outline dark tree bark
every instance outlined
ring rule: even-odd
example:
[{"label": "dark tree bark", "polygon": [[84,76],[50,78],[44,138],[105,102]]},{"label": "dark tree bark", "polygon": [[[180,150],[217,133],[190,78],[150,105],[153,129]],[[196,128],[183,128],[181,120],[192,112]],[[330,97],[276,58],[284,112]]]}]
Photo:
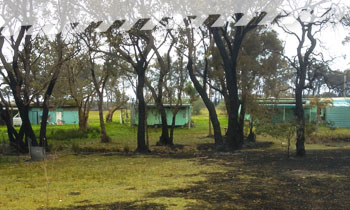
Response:
[{"label": "dark tree bark", "polygon": [[[231,36],[228,32],[226,28],[211,28],[211,33],[212,33],[217,47],[220,53],[224,66],[228,99],[229,100],[225,100],[229,107],[228,112],[228,129],[226,134],[228,143],[233,149],[240,148],[243,143],[243,137],[241,131],[238,115],[240,101],[238,93],[237,70],[238,59],[242,43],[246,34],[257,27],[259,23],[266,14],[262,13],[252,20],[245,26],[240,26],[234,27],[234,35]],[[237,21],[241,19],[244,14],[236,14],[235,18]]]},{"label": "dark tree bark", "polygon": [[179,107],[175,107],[173,111],[172,122],[172,123],[170,131],[170,142],[173,146],[174,138],[174,131],[176,124],[176,118],[177,114],[179,111],[180,110]]},{"label": "dark tree bark", "polygon": [[303,88],[297,88],[295,98],[296,96],[296,108],[295,113],[297,120],[297,143],[296,141],[297,156],[304,156],[306,152],[304,142],[305,144],[305,125],[304,110],[302,102],[303,96],[302,91],[303,93]]},{"label": "dark tree bark", "polygon": [[220,124],[217,115],[216,110],[214,105],[210,100],[205,90],[201,85],[194,74],[193,66],[193,62],[191,58],[189,58],[187,68],[189,72],[190,77],[197,91],[200,95],[208,110],[212,122],[214,133],[215,144],[218,146],[223,144],[223,143]]},{"label": "dark tree bark", "polygon": [[137,147],[136,151],[141,153],[148,152],[149,150],[146,144],[145,138],[146,120],[146,105],[143,92],[144,88],[145,80],[145,74],[146,68],[144,67],[145,61],[140,61],[137,63],[137,67],[136,69],[138,77],[137,91],[138,107],[138,122],[137,143]]},{"label": "dark tree bark", "polygon": [[244,139],[244,133],[245,121],[246,105],[245,98],[244,94],[242,94],[241,107],[239,118],[239,127],[241,139]]},{"label": "dark tree bark", "polygon": [[147,33],[152,33],[152,31],[143,32],[137,30],[136,32],[132,30],[129,32],[129,36],[132,43],[130,44],[133,46],[135,55],[134,59],[132,58],[129,51],[122,49],[119,45],[114,48],[121,56],[124,60],[132,65],[136,74],[137,74],[137,79],[136,96],[138,103],[138,121],[137,143],[137,147],[136,151],[142,153],[146,153],[150,151],[146,144],[145,134],[146,128],[146,104],[143,91],[144,91],[145,81],[145,74],[148,67],[149,62],[147,59],[150,52],[152,48],[150,43],[154,42],[153,41],[153,36]]},{"label": "dark tree bark", "polygon": [[48,86],[44,95],[43,108],[42,118],[40,130],[40,146],[45,146],[43,147],[48,148],[46,136],[47,121],[48,117],[49,109],[49,100],[51,96],[55,86],[56,82],[61,71],[61,69],[63,62],[63,44],[61,38],[61,34],[56,35],[57,50],[57,54],[58,58],[53,74],[51,78]]},{"label": "dark tree bark", "polygon": [[[13,54],[12,63],[8,63],[2,51],[3,49],[5,38],[2,36],[0,36],[0,48],[1,50],[0,55],[1,61],[6,71],[7,75],[2,74],[3,78],[10,88],[16,104],[19,111],[20,116],[22,120],[22,128],[26,138],[24,140],[22,135],[18,135],[19,139],[17,137],[18,146],[20,151],[28,151],[27,147],[28,145],[27,138],[31,138],[33,147],[38,145],[38,144],[28,116],[29,110],[29,106],[31,101],[30,97],[29,82],[29,75],[31,71],[31,50],[32,52],[31,35],[25,35],[26,31],[30,28],[27,26],[22,26],[18,35],[16,39],[12,36],[11,38]],[[23,62],[24,74],[20,69],[19,65],[19,61]],[[22,52],[20,52],[20,45],[24,39],[24,46]],[[10,129],[10,133],[14,133]]]},{"label": "dark tree bark", "polygon": [[[317,42],[312,33],[312,29],[313,25],[312,23],[305,25],[298,17],[298,20],[302,27],[302,38],[299,43],[297,50],[297,54],[299,63],[297,70],[296,88],[295,92],[296,104],[296,108],[295,113],[297,120],[297,133],[296,152],[297,156],[305,156],[306,153],[305,148],[305,121],[303,104],[302,99],[303,101],[303,91],[305,88],[306,76],[307,72],[310,62],[309,60],[312,53],[316,47]],[[308,38],[312,45],[309,47],[303,56],[302,51],[306,37]]]},{"label": "dark tree bark", "polygon": [[109,76],[107,72],[105,76],[104,76],[101,82],[102,82],[101,86],[97,80],[95,73],[95,64],[93,60],[92,59],[94,58],[90,58],[90,60],[91,66],[90,71],[93,81],[95,88],[95,90],[97,94],[99,99],[98,103],[99,117],[101,133],[101,141],[102,143],[106,143],[110,142],[110,140],[108,136],[106,131],[103,113],[103,94],[105,86],[106,83]]},{"label": "dark tree bark", "polygon": [[[209,114],[213,127],[214,134],[215,144],[217,147],[223,144],[223,141],[221,131],[220,123],[218,119],[215,107],[213,103],[210,99],[206,91],[206,86],[208,74],[208,59],[209,58],[205,57],[205,67],[203,77],[203,87],[200,83],[196,77],[195,73],[194,72],[194,66],[193,59],[195,56],[194,38],[191,29],[187,29],[186,35],[188,40],[188,60],[187,67],[186,67],[189,73],[190,78],[195,88],[201,97],[203,101],[209,112]],[[204,47],[206,51],[208,50],[205,45]],[[204,32],[202,32],[203,38],[204,36]],[[184,22],[187,24],[188,26],[188,22]],[[204,38],[203,40],[203,45],[204,43]]]},{"label": "dark tree bark", "polygon": [[[159,52],[159,47],[156,47],[153,41],[149,43],[151,44],[151,46],[154,51],[158,61],[160,69],[159,72],[158,82],[157,87],[157,92],[150,82],[146,81],[147,86],[150,90],[156,106],[161,116],[161,124],[162,130],[160,138],[158,142],[157,141],[157,145],[165,145],[169,146],[173,145],[173,143],[170,138],[169,135],[167,119],[166,111],[163,104],[163,100],[164,80],[165,76],[170,72],[171,63],[170,54],[175,43],[174,39],[170,45],[168,49],[166,54],[167,62],[165,62],[163,57],[162,56]],[[166,38],[168,37],[166,34]],[[154,40],[154,38],[151,39]]]},{"label": "dark tree bark", "polygon": [[[242,43],[243,39],[241,36],[241,31],[236,32],[237,34],[234,41],[235,43],[235,47],[232,51],[231,59],[226,51],[225,46],[223,42],[218,28],[212,29],[213,36],[222,58],[224,64],[224,68],[226,76],[226,80],[228,93],[228,102],[230,109],[228,109],[228,129],[226,135],[228,144],[233,148],[240,148],[243,142],[242,137],[240,134],[239,124],[238,117],[238,113],[240,102],[238,95],[237,74],[237,60],[239,52],[239,49]],[[236,30],[243,30],[239,26]]]},{"label": "dark tree bark", "polygon": [[[298,23],[301,28],[301,34],[299,35],[285,27],[280,25],[278,21],[277,22],[278,26],[282,29],[288,34],[295,37],[298,41],[297,52],[296,57],[293,59],[283,56],[288,60],[290,64],[296,71],[295,92],[295,96],[296,104],[295,113],[297,128],[296,156],[305,156],[306,153],[305,148],[305,123],[303,103],[303,92],[308,86],[312,87],[312,82],[306,85],[306,80],[308,71],[310,71],[310,67],[312,64],[310,61],[317,44],[317,39],[316,41],[315,35],[320,32],[322,28],[329,20],[326,16],[332,9],[328,9],[321,17],[325,16],[326,18],[319,22],[304,23],[298,16],[297,20]],[[313,32],[314,27],[318,27],[318,29]]]},{"label": "dark tree bark", "polygon": [[156,144],[159,145],[172,145],[170,141],[168,129],[168,125],[167,120],[166,111],[163,104],[162,100],[163,96],[163,86],[164,74],[161,73],[158,80],[158,93],[157,95],[156,91],[148,81],[146,81],[146,82],[148,89],[151,91],[152,95],[153,99],[154,97],[156,107],[160,114],[161,118],[161,122],[162,132],[158,143]]},{"label": "dark tree bark", "polygon": [[[3,103],[0,103],[0,114],[1,118],[5,121],[7,127],[8,135],[10,146],[20,153],[27,153],[28,151],[26,146],[24,142],[22,141],[24,133],[23,131],[23,127],[20,128],[20,132],[19,133],[15,130],[13,126],[11,117],[8,104],[4,101],[4,99],[0,93],[0,95],[3,102]],[[3,105],[4,102],[5,105]]]}]

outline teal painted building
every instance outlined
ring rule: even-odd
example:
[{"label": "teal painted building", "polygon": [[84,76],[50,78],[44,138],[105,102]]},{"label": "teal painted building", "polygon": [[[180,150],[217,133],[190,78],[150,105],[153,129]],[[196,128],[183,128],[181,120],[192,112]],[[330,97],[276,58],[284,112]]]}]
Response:
[{"label": "teal painted building", "polygon": [[[185,105],[181,105],[180,109],[177,114],[176,117],[175,122],[175,126],[189,126],[191,125],[192,115],[192,105],[188,104],[183,104]],[[161,117],[159,112],[155,105],[151,104],[147,106],[146,110],[147,114],[147,125],[152,126],[156,126],[161,125]],[[172,122],[173,114],[172,110],[174,107],[174,105],[164,104],[165,110],[166,110],[167,120],[168,126],[171,126]],[[138,125],[138,111],[135,105],[134,104],[131,108],[131,124],[134,125]]]},{"label": "teal painted building", "polygon": [[333,104],[331,107],[327,107],[324,111],[324,116],[326,121],[329,126],[343,128],[350,128],[350,98],[332,98],[333,102]]},{"label": "teal painted building", "polygon": [[[291,121],[295,119],[295,99],[283,98],[281,99],[259,99],[259,104],[264,106],[267,110],[271,111],[271,119],[273,123],[278,123],[287,121]],[[307,122],[311,123],[316,121],[317,117],[317,107],[314,107],[310,106],[310,100],[306,99],[303,99],[304,115],[306,123]]]},{"label": "teal painted building", "polygon": [[[61,106],[63,107],[51,108],[49,109],[48,124],[58,125],[69,124],[79,124],[79,121],[78,110],[76,107],[72,106]],[[39,124],[41,123],[42,113],[42,108],[36,107],[31,107],[29,111],[29,118],[32,124]]]},{"label": "teal painted building", "polygon": [[[330,104],[326,109],[320,110],[320,116],[322,123],[326,124],[327,126],[343,128],[350,128],[350,98],[331,98],[334,104]],[[272,111],[271,113],[272,122],[276,123],[294,120],[295,118],[294,114],[295,110],[295,99],[259,99],[259,104],[265,106],[268,110]],[[317,113],[318,107],[310,105],[311,99],[303,99],[304,115],[306,122],[311,123],[316,122],[317,117]]]}]

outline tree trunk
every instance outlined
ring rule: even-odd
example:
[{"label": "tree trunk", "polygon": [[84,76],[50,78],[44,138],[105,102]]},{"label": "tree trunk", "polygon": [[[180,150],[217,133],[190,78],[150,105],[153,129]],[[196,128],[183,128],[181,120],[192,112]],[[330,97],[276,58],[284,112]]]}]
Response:
[{"label": "tree trunk", "polygon": [[163,95],[162,90],[163,88],[164,74],[162,71],[160,77],[159,75],[158,86],[158,96],[155,89],[146,79],[145,83],[149,89],[155,102],[156,107],[159,112],[161,116],[161,122],[162,132],[160,138],[158,143],[157,141],[157,145],[172,145],[170,141],[168,127],[166,112],[162,101]]},{"label": "tree trunk", "polygon": [[245,114],[246,110],[245,100],[242,100],[241,103],[241,107],[239,119],[239,122],[240,136],[241,134],[240,139],[242,142],[239,143],[242,144],[243,144],[244,136],[245,118]]},{"label": "tree trunk", "polygon": [[214,133],[215,144],[218,146],[218,145],[222,145],[223,143],[220,125],[217,115],[216,110],[214,105],[210,100],[204,88],[202,87],[197,79],[194,74],[193,69],[193,63],[192,59],[189,58],[188,65],[187,63],[187,68],[189,72],[190,77],[197,91],[200,95],[207,108],[209,112],[210,117],[212,122]]},{"label": "tree trunk", "polygon": [[88,125],[88,114],[85,114],[85,113],[82,108],[82,107],[79,106],[78,108],[79,112],[78,111],[79,117],[79,130],[84,131],[82,132],[87,132],[89,126]]},{"label": "tree trunk", "polygon": [[127,99],[123,99],[121,102],[114,106],[110,108],[109,108],[108,112],[106,116],[106,122],[110,122],[109,123],[113,121],[113,117],[114,113],[126,103],[127,103],[128,99],[127,97]]},{"label": "tree trunk", "polygon": [[103,112],[103,93],[100,93],[99,96],[99,101],[98,105],[99,113],[99,117],[101,133],[101,141],[102,143],[106,143],[110,142],[110,140],[108,136],[107,135],[106,129],[105,126]]},{"label": "tree trunk", "polygon": [[106,122],[110,123],[113,122],[113,116],[115,112],[116,112],[119,107],[120,106],[115,106],[111,108],[110,107],[106,116]]},{"label": "tree trunk", "polygon": [[238,113],[240,102],[238,95],[238,90],[236,70],[237,66],[237,60],[239,53],[240,47],[242,43],[245,33],[242,27],[237,27],[236,30],[233,45],[228,47],[231,48],[230,56],[227,54],[225,45],[219,33],[220,29],[216,28],[212,28],[212,33],[216,44],[222,58],[224,64],[224,68],[226,79],[229,101],[228,99],[228,104],[230,108],[228,111],[228,129],[226,134],[228,143],[233,149],[240,148],[243,142],[242,136],[240,133]]},{"label": "tree trunk", "polygon": [[48,148],[46,136],[47,124],[48,114],[49,110],[47,102],[48,98],[46,98],[46,97],[50,97],[45,95],[44,103],[43,104],[43,110],[41,123],[40,132],[40,146],[44,146],[46,149]]},{"label": "tree trunk", "polygon": [[169,138],[168,124],[167,121],[166,111],[162,103],[160,104],[157,105],[157,106],[161,116],[162,127],[162,131],[159,142],[157,143],[160,145],[173,145],[172,140],[171,142],[171,137]]},{"label": "tree trunk", "polygon": [[[26,142],[28,137],[29,138],[30,138],[32,142],[32,146],[38,146],[38,143],[34,132],[32,128],[32,126],[30,122],[29,115],[29,105],[25,105],[27,106],[18,106],[18,107],[22,121],[22,124],[26,138]],[[27,141],[26,144],[25,142],[26,146],[27,146]]]},{"label": "tree trunk", "polygon": [[170,133],[170,140],[171,144],[173,144],[174,138],[173,139],[174,135],[174,132],[176,120],[176,116],[179,110],[179,109],[173,111],[172,123]]},{"label": "tree trunk", "polygon": [[137,143],[137,147],[136,151],[141,153],[145,153],[149,151],[146,144],[145,137],[146,116],[146,105],[144,97],[143,92],[145,81],[145,70],[142,66],[138,66],[137,72],[138,72],[137,96],[138,102],[138,122]]},{"label": "tree trunk", "polygon": [[14,149],[20,153],[26,153],[28,152],[28,148],[23,141],[23,137],[24,133],[23,131],[23,127],[21,127],[19,135],[17,132],[14,128],[13,126],[11,117],[7,106],[4,111],[2,104],[0,102],[0,114],[1,118],[5,121],[7,128],[10,147],[14,148]]},{"label": "tree trunk", "polygon": [[306,154],[305,147],[304,142],[305,144],[305,124],[304,111],[302,101],[303,94],[302,93],[303,91],[302,86],[297,86],[296,91],[296,108],[295,112],[297,121],[297,134],[296,151],[296,155],[299,156],[303,156]]},{"label": "tree trunk", "polygon": [[39,139],[40,137],[40,146],[44,146],[47,150],[48,148],[46,134],[47,122],[49,110],[48,103],[54,89],[55,85],[63,64],[63,53],[62,49],[63,47],[61,38],[61,34],[57,34],[56,36],[57,46],[58,44],[57,53],[58,55],[57,66],[54,67],[54,72],[48,86],[44,96],[43,108],[42,121],[41,120],[40,134]]},{"label": "tree trunk", "polygon": [[106,116],[106,122],[109,123],[113,122],[113,117],[114,113],[117,109],[116,110],[113,106],[112,108],[110,108],[109,107],[108,112]]}]

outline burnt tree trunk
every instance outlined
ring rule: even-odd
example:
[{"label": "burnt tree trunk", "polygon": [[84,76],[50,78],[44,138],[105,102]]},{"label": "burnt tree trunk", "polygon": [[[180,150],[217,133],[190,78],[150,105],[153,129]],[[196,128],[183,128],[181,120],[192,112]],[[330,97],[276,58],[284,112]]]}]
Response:
[{"label": "burnt tree trunk", "polygon": [[[31,50],[32,52],[31,36],[25,34],[29,27],[30,26],[22,26],[16,39],[15,42],[12,46],[13,53],[12,62],[8,63],[2,51],[3,49],[5,38],[2,36],[0,36],[0,58],[3,65],[6,71],[7,75],[2,74],[3,78],[9,86],[16,104],[19,111],[20,116],[22,120],[22,124],[21,129],[25,135],[25,139],[23,143],[23,135],[18,136],[22,138],[17,140],[21,151],[27,151],[28,142],[27,139],[30,138],[33,146],[37,146],[38,144],[36,137],[32,128],[31,123],[28,116],[30,103],[30,83],[28,77],[31,71]],[[21,60],[23,63],[23,72],[19,66],[19,59],[22,54]],[[20,45],[24,39],[24,46],[22,52],[20,50]]]},{"label": "burnt tree trunk", "polygon": [[187,66],[187,68],[189,72],[190,78],[194,85],[197,91],[200,95],[207,108],[209,112],[210,118],[212,122],[214,133],[215,144],[218,145],[222,145],[223,143],[220,125],[217,115],[216,110],[214,105],[210,100],[207,93],[203,87],[202,87],[194,74],[193,67],[193,62],[191,58],[189,58]]},{"label": "burnt tree trunk", "polygon": [[170,139],[169,135],[166,111],[163,104],[163,96],[164,82],[164,78],[166,74],[170,72],[171,64],[170,53],[176,41],[172,41],[168,49],[166,54],[167,62],[165,62],[163,57],[159,52],[159,50],[155,45],[153,41],[150,44],[155,53],[156,56],[160,67],[160,72],[158,80],[157,89],[157,93],[154,87],[147,81],[146,80],[146,84],[150,90],[154,99],[157,108],[160,113],[161,117],[161,121],[162,131],[159,141],[156,145],[169,145],[167,146],[173,145],[173,143]]},{"label": "burnt tree trunk", "polygon": [[99,93],[98,96],[99,94],[98,110],[99,108],[99,117],[101,132],[101,141],[102,143],[106,143],[110,142],[110,140],[108,136],[107,135],[107,134],[104,121],[103,110],[103,93]]},{"label": "burnt tree trunk", "polygon": [[303,89],[299,87],[297,87],[296,90],[296,96],[295,94],[296,100],[296,107],[295,112],[297,123],[297,133],[296,152],[297,156],[304,156],[306,152],[305,149],[305,125],[304,110],[302,102],[303,94]]},{"label": "burnt tree trunk", "polygon": [[157,142],[157,145],[172,145],[172,144],[169,137],[168,125],[167,120],[166,111],[163,104],[162,100],[163,96],[162,90],[163,86],[163,83],[164,75],[162,71],[160,77],[159,75],[158,86],[158,96],[156,92],[156,91],[148,81],[146,79],[145,83],[150,90],[152,94],[153,99],[154,97],[156,107],[160,114],[161,118],[161,124],[162,130],[159,142]]},{"label": "burnt tree trunk", "polygon": [[161,116],[162,128],[162,132],[158,143],[161,145],[173,145],[173,141],[171,139],[171,135],[169,138],[168,125],[167,120],[166,111],[162,103],[158,105],[157,106]]},{"label": "burnt tree trunk", "polygon": [[[18,107],[22,122],[22,126],[24,130],[25,136],[25,147],[27,147],[27,138],[30,138],[32,142],[32,146],[37,146],[39,145],[36,138],[35,134],[32,128],[32,126],[30,122],[29,115],[29,105],[24,105],[23,107],[22,103],[19,107],[17,104],[17,108]],[[24,149],[26,148],[21,148]]]},{"label": "burnt tree trunk", "polygon": [[173,145],[174,139],[174,131],[176,124],[176,116],[179,110],[177,107],[176,110],[173,111],[172,122],[170,133],[170,141]]},{"label": "burnt tree trunk", "polygon": [[[244,98],[243,100],[241,102],[241,107],[239,119],[239,123],[240,137],[241,140],[244,140],[244,134],[245,120],[246,106]],[[243,99],[244,97],[244,96],[242,97]],[[243,142],[240,143],[243,144]]]},{"label": "burnt tree trunk", "polygon": [[[224,65],[224,69],[227,87],[229,108],[228,111],[228,129],[226,134],[228,142],[233,149],[242,147],[243,141],[243,137],[240,133],[240,129],[238,116],[238,112],[240,104],[240,100],[238,96],[237,67],[238,62],[237,62],[239,55],[242,43],[247,33],[256,28],[261,21],[265,17],[266,13],[260,13],[257,17],[253,18],[246,26],[237,26],[232,30],[233,34],[229,34],[228,31],[223,28],[212,28],[211,33],[213,34],[214,40],[221,56]],[[234,18],[238,21],[244,16],[240,12],[239,14],[235,14]],[[234,38],[232,40],[230,36]]]},{"label": "burnt tree trunk", "polygon": [[142,62],[138,62],[137,65],[137,69],[136,69],[138,76],[137,93],[136,93],[138,101],[138,122],[137,143],[137,147],[136,151],[142,153],[148,152],[149,150],[146,144],[145,138],[146,118],[146,105],[143,93],[145,82],[145,69]]},{"label": "burnt tree trunk", "polygon": [[40,130],[40,146],[44,146],[46,149],[48,148],[46,136],[47,122],[49,110],[49,106],[48,103],[53,91],[60,72],[61,70],[63,60],[63,45],[60,34],[59,33],[56,37],[58,46],[57,53],[58,55],[57,66],[54,67],[55,69],[44,96],[43,109],[41,125]]},{"label": "burnt tree trunk", "polygon": [[90,71],[95,89],[99,99],[98,103],[99,115],[99,120],[100,124],[101,134],[100,138],[102,143],[108,143],[110,140],[107,134],[104,121],[103,110],[103,92],[109,75],[106,72],[106,74],[102,79],[102,84],[101,86],[97,80],[95,73],[95,64],[93,60],[94,59],[90,57],[90,62],[91,64]]},{"label": "burnt tree trunk", "polygon": [[17,132],[14,128],[12,122],[11,116],[9,110],[7,106],[5,108],[0,102],[0,114],[1,118],[5,121],[7,128],[10,147],[14,148],[17,151],[21,153],[27,153],[28,151],[28,147],[26,147],[25,143],[22,141],[24,133],[23,131],[23,127],[20,128],[20,132],[18,134]]},{"label": "burnt tree trunk", "polygon": [[230,108],[227,110],[228,114],[228,129],[226,134],[228,143],[230,147],[234,149],[242,147],[243,140],[240,131],[240,127],[239,123],[238,114],[240,102],[238,95],[237,74],[236,70],[237,66],[237,59],[239,54],[239,50],[243,40],[241,28],[237,26],[234,42],[234,47],[231,51],[231,57],[227,54],[225,46],[219,33],[220,29],[216,28],[212,29],[213,36],[221,56],[224,64],[224,69],[226,77],[227,88],[228,92],[228,98],[229,98],[227,102]]},{"label": "burnt tree trunk", "polygon": [[[297,70],[296,81],[295,97],[296,101],[296,107],[295,112],[297,127],[297,129],[296,156],[305,156],[306,153],[305,148],[305,121],[303,104],[302,99],[303,101],[303,91],[306,87],[305,86],[306,80],[306,76],[310,63],[310,57],[316,47],[317,41],[314,37],[314,35],[312,32],[313,23],[305,24],[299,18],[298,21],[302,28],[302,32],[298,47],[297,48],[297,55],[299,64],[293,63],[292,66]],[[311,45],[306,50],[305,54],[302,53],[304,47],[305,49],[304,43],[305,44],[306,37],[310,41]]]}]

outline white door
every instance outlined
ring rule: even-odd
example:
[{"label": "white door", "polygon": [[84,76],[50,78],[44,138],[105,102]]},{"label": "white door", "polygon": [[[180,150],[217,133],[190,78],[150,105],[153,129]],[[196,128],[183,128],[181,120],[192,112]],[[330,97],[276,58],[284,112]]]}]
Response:
[{"label": "white door", "polygon": [[62,125],[62,112],[56,112],[56,124],[60,125],[61,123]]}]

